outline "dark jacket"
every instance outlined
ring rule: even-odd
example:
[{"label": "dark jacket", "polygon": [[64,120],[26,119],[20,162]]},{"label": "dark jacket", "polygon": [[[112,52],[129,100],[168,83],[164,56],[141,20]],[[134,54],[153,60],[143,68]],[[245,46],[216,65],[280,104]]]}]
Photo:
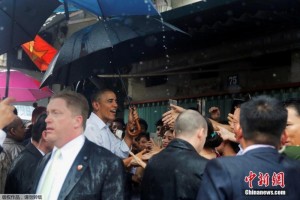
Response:
[{"label": "dark jacket", "polygon": [[32,183],[34,175],[35,170],[38,164],[38,163],[43,157],[39,150],[31,143],[29,143],[13,162],[8,174],[6,181],[5,189],[5,193],[8,194],[26,194],[30,192],[30,186]]},{"label": "dark jacket", "polygon": [[[77,200],[81,199],[84,200],[88,199],[91,200],[95,199],[112,200],[120,200],[124,199],[125,172],[122,160],[104,148],[96,145],[85,138],[85,143],[75,159],[70,169],[62,186],[58,199],[60,200],[64,199]],[[35,193],[41,176],[45,167],[51,156],[51,154],[47,154],[42,160],[38,166],[36,171],[36,175],[31,193]]]},{"label": "dark jacket", "polygon": [[10,138],[5,138],[3,145],[3,150],[0,154],[0,194],[4,193],[6,178],[9,170],[13,161],[25,147],[20,143]]},{"label": "dark jacket", "polygon": [[[197,199],[200,200],[229,200],[252,199],[257,199],[261,200],[266,199],[273,199],[271,200],[279,199],[292,200],[299,199],[300,195],[299,185],[300,175],[300,162],[296,160],[292,160],[278,153],[276,149],[265,147],[250,150],[243,155],[232,157],[225,157],[212,160],[208,162],[203,178],[203,183],[199,191]],[[254,190],[268,192],[264,195],[258,195],[250,196],[248,191],[252,192]],[[285,195],[276,195],[274,194],[279,191],[285,191]]]},{"label": "dark jacket", "polygon": [[197,194],[197,193],[207,161],[208,160],[200,156],[191,144],[183,140],[179,139],[173,139],[166,148],[152,158],[147,165],[142,182],[142,188],[141,199],[144,200],[158,200],[158,199],[162,200],[171,199],[169,200],[184,199],[195,199]]}]

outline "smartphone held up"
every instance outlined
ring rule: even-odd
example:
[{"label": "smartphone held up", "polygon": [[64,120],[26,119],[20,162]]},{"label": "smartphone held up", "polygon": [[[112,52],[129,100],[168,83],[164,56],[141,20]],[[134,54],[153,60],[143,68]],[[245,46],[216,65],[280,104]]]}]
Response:
[{"label": "smartphone held up", "polygon": [[171,104],[177,106],[177,100],[169,99],[169,110],[171,110]]}]

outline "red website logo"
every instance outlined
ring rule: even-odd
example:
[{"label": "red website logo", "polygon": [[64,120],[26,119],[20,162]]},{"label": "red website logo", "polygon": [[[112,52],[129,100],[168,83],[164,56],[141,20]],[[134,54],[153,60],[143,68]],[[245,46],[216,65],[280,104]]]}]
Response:
[{"label": "red website logo", "polygon": [[[244,180],[247,184],[248,183],[249,188],[253,188],[253,181],[258,181],[257,182],[258,186],[261,186],[268,187],[270,183],[270,177],[269,173],[265,173],[259,172],[258,175],[252,171],[250,171],[248,176],[245,176]],[[276,173],[274,171],[273,174],[271,178],[272,182],[272,186],[279,186],[282,188],[286,187],[285,186],[284,177],[284,172],[280,172]],[[256,176],[259,179],[257,180],[256,180]]]}]

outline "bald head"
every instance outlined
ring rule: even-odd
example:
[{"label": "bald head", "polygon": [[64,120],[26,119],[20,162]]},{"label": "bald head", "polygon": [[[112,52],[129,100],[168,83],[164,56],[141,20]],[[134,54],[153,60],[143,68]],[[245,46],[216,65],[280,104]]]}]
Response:
[{"label": "bald head", "polygon": [[202,128],[207,131],[207,124],[205,120],[202,115],[198,112],[193,110],[186,110],[178,116],[175,122],[175,129],[174,127],[176,137],[179,136],[189,137],[194,135],[197,131],[198,130]]}]

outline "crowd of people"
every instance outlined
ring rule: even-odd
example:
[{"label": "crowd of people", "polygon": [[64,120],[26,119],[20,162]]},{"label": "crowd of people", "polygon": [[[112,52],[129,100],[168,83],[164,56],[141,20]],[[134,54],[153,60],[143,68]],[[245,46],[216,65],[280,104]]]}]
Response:
[{"label": "crowd of people", "polygon": [[[89,113],[89,105],[87,99],[81,94],[71,91],[62,91],[52,96],[46,108],[37,106],[33,112],[30,127],[25,127],[22,121],[14,112],[13,99],[8,97],[0,102],[0,193],[11,194],[41,194],[43,199],[140,199],[145,200],[172,199],[196,199],[200,200],[235,199],[298,199],[300,195],[297,184],[300,179],[300,101],[294,100],[283,102],[267,96],[260,96],[234,106],[233,112],[228,114],[228,125],[220,120],[220,109],[216,106],[209,109],[209,117],[202,116],[197,110],[185,109],[176,105],[171,105],[170,110],[164,113],[161,119],[157,119],[155,138],[149,136],[147,122],[139,117],[136,107],[130,107],[127,125],[122,118],[116,118],[118,106],[116,94],[112,90],[106,89],[95,92],[91,97],[92,113]],[[26,135],[30,135],[29,139],[25,140]]]}]

